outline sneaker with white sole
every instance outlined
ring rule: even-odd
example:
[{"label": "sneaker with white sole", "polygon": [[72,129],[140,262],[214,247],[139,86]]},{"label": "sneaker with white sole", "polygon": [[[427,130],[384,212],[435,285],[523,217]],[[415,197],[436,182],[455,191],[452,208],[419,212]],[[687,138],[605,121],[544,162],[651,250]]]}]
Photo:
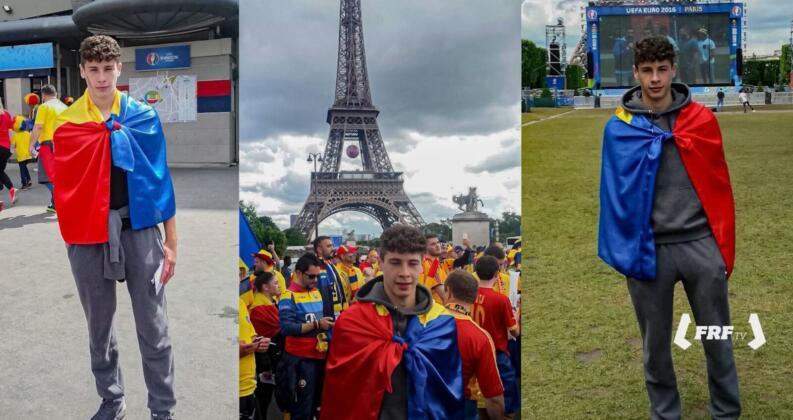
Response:
[{"label": "sneaker with white sole", "polygon": [[125,416],[126,407],[124,398],[112,400],[103,399],[101,404],[98,410],[91,420],[122,420]]},{"label": "sneaker with white sole", "polygon": [[13,187],[12,186],[9,190],[10,199],[11,205],[12,206],[14,205],[17,199],[17,189]]}]

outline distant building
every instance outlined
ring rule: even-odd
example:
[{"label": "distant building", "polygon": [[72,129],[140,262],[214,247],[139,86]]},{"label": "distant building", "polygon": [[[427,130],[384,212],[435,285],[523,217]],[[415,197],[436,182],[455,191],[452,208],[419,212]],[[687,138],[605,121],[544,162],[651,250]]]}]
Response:
[{"label": "distant building", "polygon": [[81,40],[93,33],[113,36],[122,47],[122,74],[118,81],[118,90],[129,91],[158,108],[166,136],[169,163],[234,163],[238,161],[238,0],[191,0],[189,9],[182,0],[6,0],[0,12],[0,99],[12,115],[28,112],[22,98],[29,92],[39,93],[44,84],[55,84],[61,96],[80,97],[87,86],[80,77],[78,51]]}]

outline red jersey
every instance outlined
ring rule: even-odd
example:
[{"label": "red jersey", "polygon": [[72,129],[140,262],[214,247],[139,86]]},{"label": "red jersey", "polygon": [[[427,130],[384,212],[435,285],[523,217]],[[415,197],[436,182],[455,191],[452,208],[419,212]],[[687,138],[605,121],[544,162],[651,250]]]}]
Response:
[{"label": "red jersey", "polygon": [[491,336],[496,349],[504,353],[509,354],[508,349],[508,331],[518,327],[514,316],[509,298],[491,288],[484,288],[480,287],[478,290],[477,298],[473,307],[472,316],[475,322],[487,331]]},{"label": "red jersey", "polygon": [[456,323],[459,349],[462,361],[464,395],[466,399],[472,400],[471,389],[476,384],[484,397],[489,398],[504,394],[504,389],[500,377],[496,361],[495,350],[492,340],[487,332],[473,321],[469,316],[450,311],[454,315]]}]

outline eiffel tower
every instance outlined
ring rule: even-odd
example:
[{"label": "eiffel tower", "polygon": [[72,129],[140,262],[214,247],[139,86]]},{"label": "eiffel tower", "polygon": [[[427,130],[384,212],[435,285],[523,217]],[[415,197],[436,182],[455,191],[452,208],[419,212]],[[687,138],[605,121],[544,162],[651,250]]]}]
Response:
[{"label": "eiffel tower", "polygon": [[[379,112],[372,103],[364,47],[360,0],[341,0],[337,74],[334,103],[327,113],[327,122],[331,126],[319,172],[311,172],[311,185],[310,192],[293,227],[310,240],[315,232],[319,223],[330,216],[343,211],[359,211],[377,220],[384,229],[395,223],[402,223],[419,227],[424,225],[424,221],[404,190],[402,173],[394,171],[383,142],[377,122]],[[340,169],[345,142],[356,146],[360,154],[361,170],[350,171]]]}]

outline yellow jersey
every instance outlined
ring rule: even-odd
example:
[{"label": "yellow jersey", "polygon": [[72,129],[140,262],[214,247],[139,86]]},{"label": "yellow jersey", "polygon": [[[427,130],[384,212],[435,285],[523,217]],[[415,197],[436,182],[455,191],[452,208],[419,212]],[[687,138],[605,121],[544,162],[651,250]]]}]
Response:
[{"label": "yellow jersey", "polygon": [[[239,358],[239,397],[245,397],[253,394],[256,387],[256,370],[255,357],[254,352]],[[246,304],[240,298],[239,305],[239,342],[242,344],[251,344],[256,334],[253,326],[251,322]]]},{"label": "yellow jersey", "polygon": [[42,129],[38,139],[39,143],[42,143],[52,141],[56,126],[56,122],[60,114],[68,108],[67,106],[57,99],[51,99],[46,102],[38,106],[34,123],[34,125],[41,125]]}]

